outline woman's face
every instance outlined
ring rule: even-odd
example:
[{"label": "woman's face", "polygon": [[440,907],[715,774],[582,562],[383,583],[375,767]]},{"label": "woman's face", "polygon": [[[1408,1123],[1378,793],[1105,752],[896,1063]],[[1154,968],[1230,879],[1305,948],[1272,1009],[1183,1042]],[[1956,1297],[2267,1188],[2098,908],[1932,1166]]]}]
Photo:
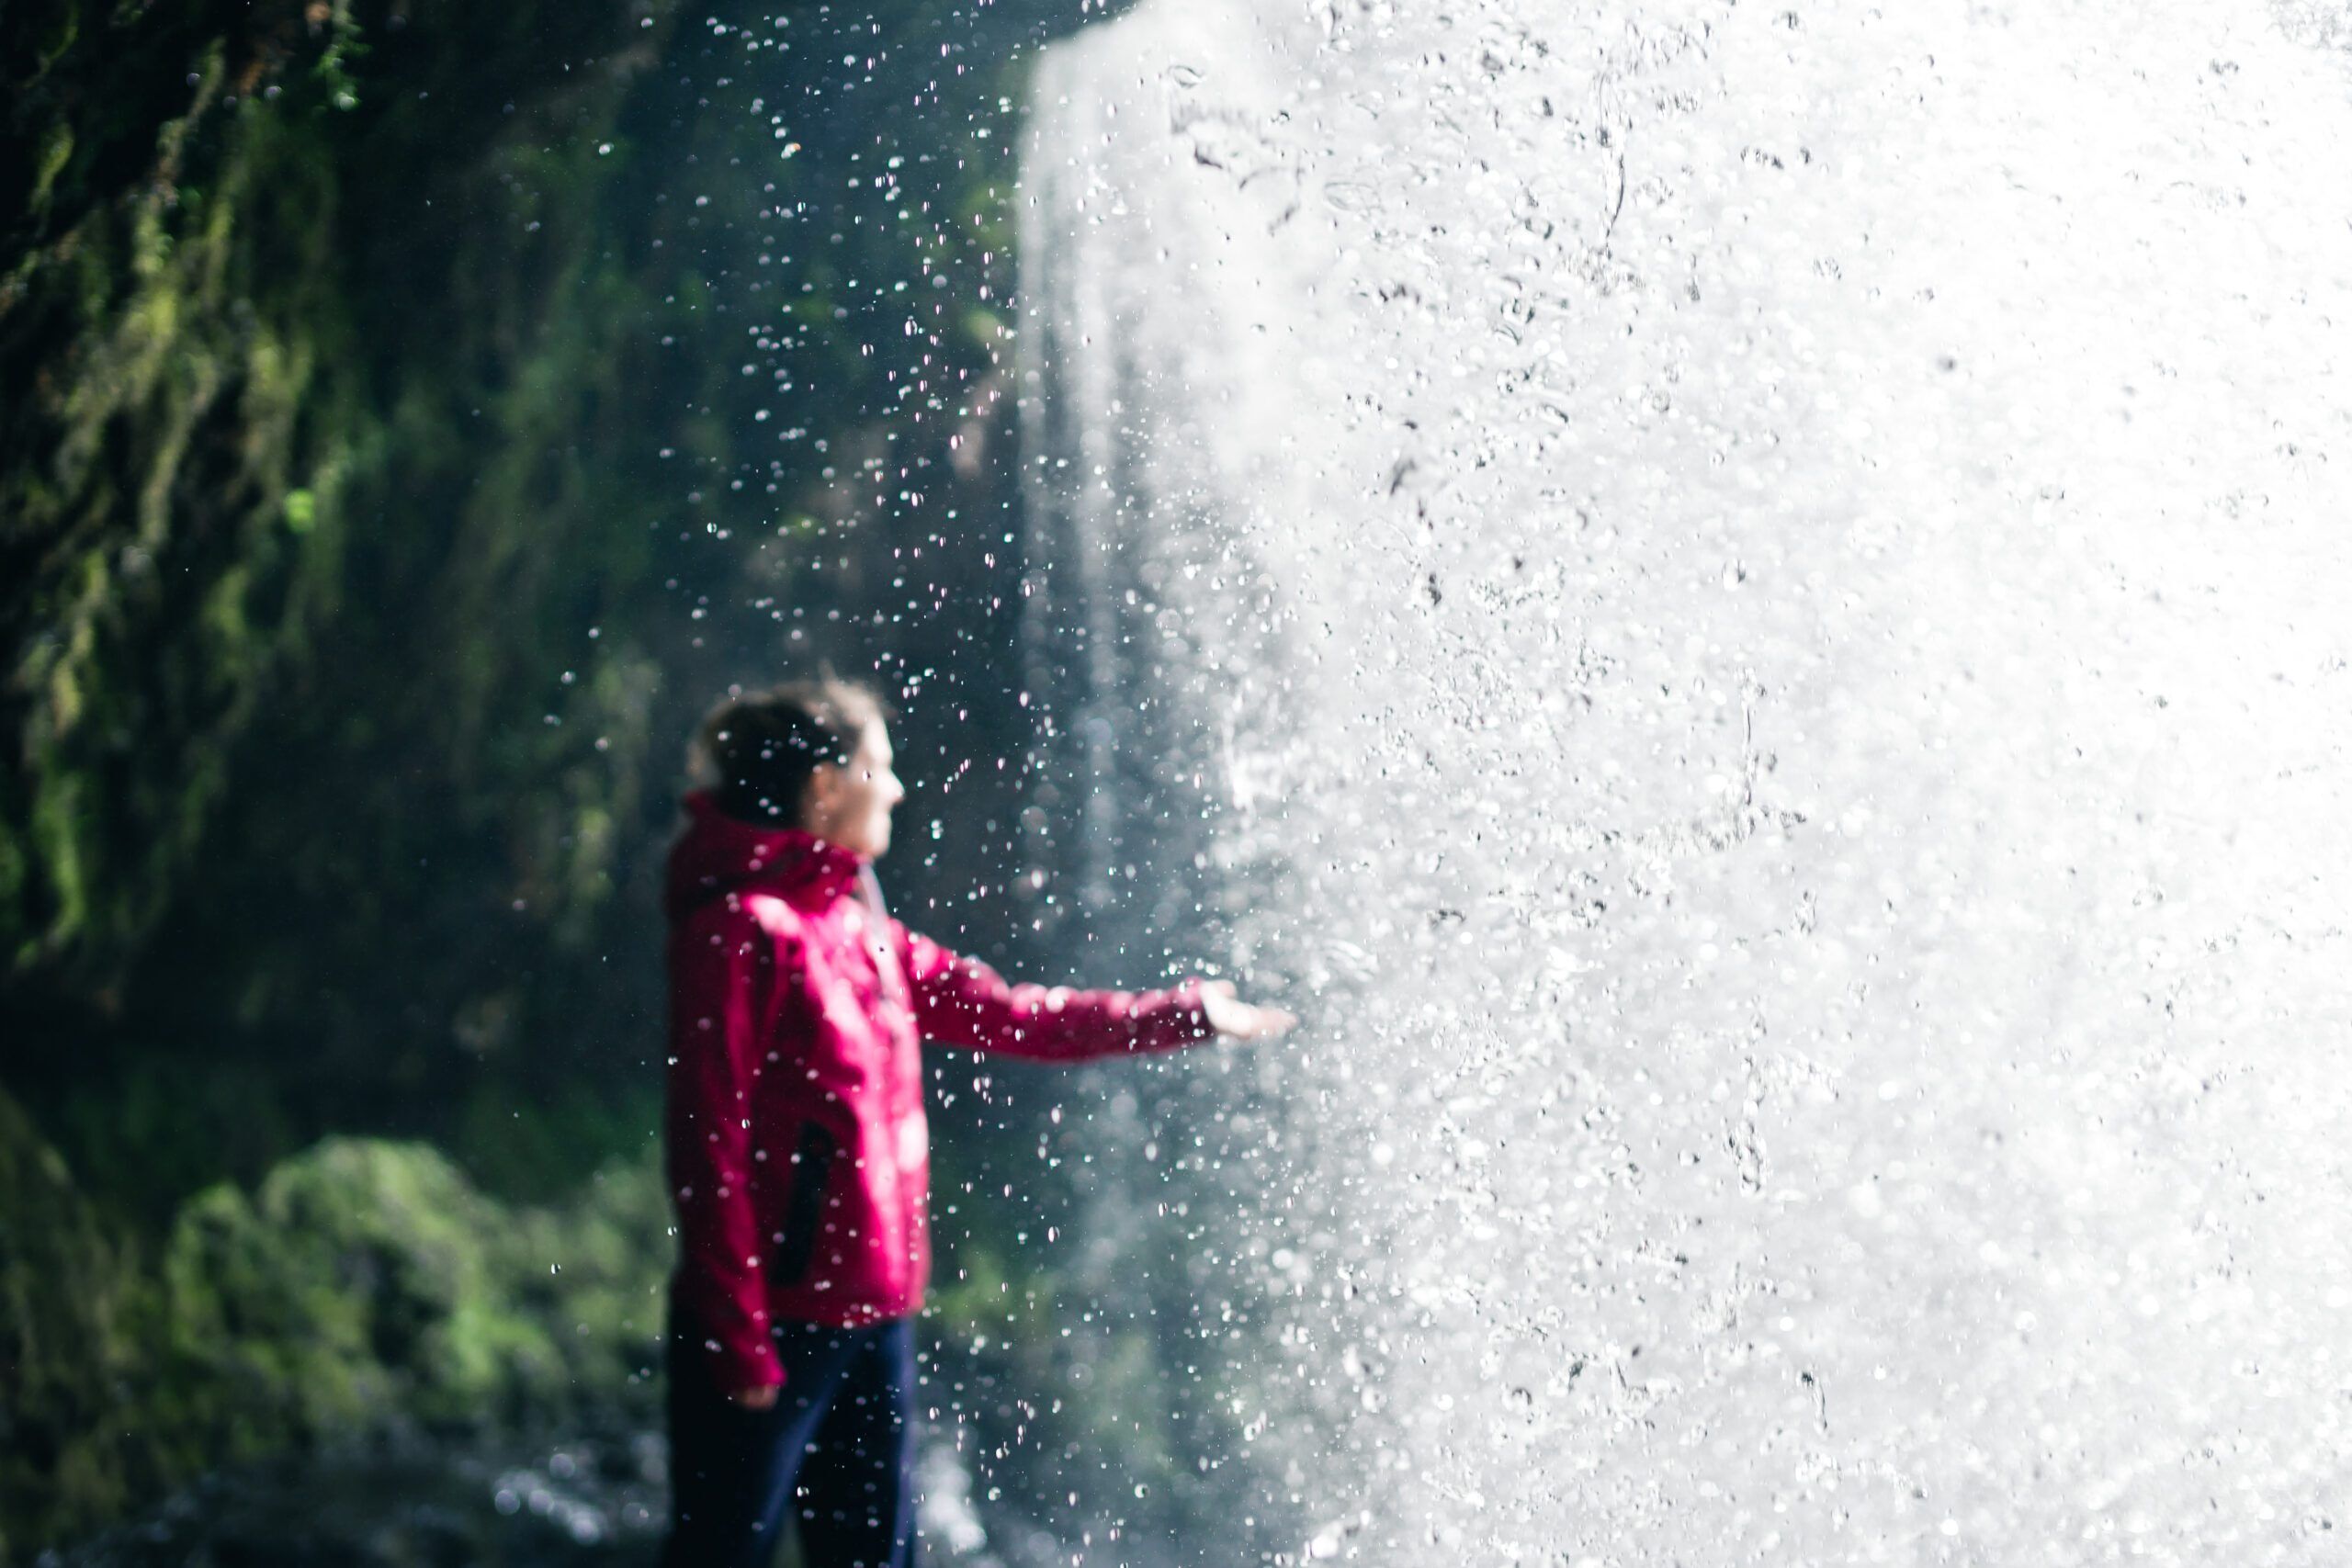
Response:
[{"label": "woman's face", "polygon": [[844,765],[820,764],[811,776],[805,799],[804,826],[818,837],[851,852],[870,858],[882,856],[890,843],[892,810],[906,794],[892,768],[893,751],[885,726],[878,721],[866,727],[855,751]]}]

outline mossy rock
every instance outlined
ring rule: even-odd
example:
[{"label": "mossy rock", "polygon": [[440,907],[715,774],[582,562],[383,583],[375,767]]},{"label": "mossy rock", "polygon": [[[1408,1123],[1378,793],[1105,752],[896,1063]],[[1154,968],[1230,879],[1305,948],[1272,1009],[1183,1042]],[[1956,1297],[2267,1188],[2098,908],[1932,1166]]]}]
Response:
[{"label": "mossy rock", "polygon": [[422,1145],[334,1137],[272,1171],[251,1199],[224,1185],[193,1199],[175,1224],[164,1263],[173,1354],[185,1380],[209,1384],[231,1420],[226,1436],[232,1453],[262,1452],[292,1439],[395,1419],[463,1427],[514,1417],[562,1380],[562,1361],[545,1329],[517,1309],[511,1256],[514,1217],[474,1190],[439,1152]]},{"label": "mossy rock", "polygon": [[10,1527],[39,1536],[52,1521],[103,1517],[121,1509],[130,1494],[123,1456],[112,1435],[127,1407],[126,1386],[137,1357],[121,1325],[136,1282],[122,1255],[106,1237],[56,1153],[40,1137],[14,1100],[0,1091],[0,1562],[8,1561]]},{"label": "mossy rock", "polygon": [[624,1411],[650,1419],[665,1311],[665,1282],[673,1256],[668,1200],[657,1160],[650,1155],[598,1172],[571,1203],[562,1209],[518,1211],[508,1247],[514,1305],[545,1329],[560,1362],[560,1381],[532,1390],[551,1409]]}]

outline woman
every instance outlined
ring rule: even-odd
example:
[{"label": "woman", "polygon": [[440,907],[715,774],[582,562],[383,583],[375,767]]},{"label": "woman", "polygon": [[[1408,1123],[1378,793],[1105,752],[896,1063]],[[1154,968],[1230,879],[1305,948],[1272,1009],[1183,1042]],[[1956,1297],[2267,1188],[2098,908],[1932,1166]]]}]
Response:
[{"label": "woman", "polygon": [[808,1568],[904,1568],[912,1562],[914,1334],[929,1271],[927,1144],[918,1043],[922,1040],[1045,1060],[1072,1061],[1175,1048],[1213,1038],[1270,1038],[1295,1021],[1284,1011],[1241,1003],[1228,983],[1189,981],[1170,990],[1134,993],[1009,986],[989,968],[910,932],[883,911],[870,863],[888,848],[892,810],[901,798],[881,704],[863,688],[828,678],[730,702],[712,715],[702,738],[716,785],[686,798],[689,825],[672,852],[667,882],[673,1006],[666,1151],[682,1247],[670,1300],[669,1391],[673,1506],[667,1568],[765,1564],[793,1502]]}]

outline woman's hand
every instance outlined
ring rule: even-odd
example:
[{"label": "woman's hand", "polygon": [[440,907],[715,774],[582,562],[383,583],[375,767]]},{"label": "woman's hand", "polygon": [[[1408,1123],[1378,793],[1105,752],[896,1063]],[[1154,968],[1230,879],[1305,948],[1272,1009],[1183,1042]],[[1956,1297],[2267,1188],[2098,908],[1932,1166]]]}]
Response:
[{"label": "woman's hand", "polygon": [[1277,1037],[1291,1029],[1297,1021],[1295,1015],[1280,1008],[1250,1004],[1238,999],[1234,985],[1227,980],[1204,981],[1200,987],[1206,1020],[1219,1037],[1241,1041],[1255,1041]]},{"label": "woman's hand", "polygon": [[780,1393],[780,1385],[767,1384],[736,1391],[729,1396],[731,1402],[740,1407],[754,1411],[765,1411],[775,1407]]}]

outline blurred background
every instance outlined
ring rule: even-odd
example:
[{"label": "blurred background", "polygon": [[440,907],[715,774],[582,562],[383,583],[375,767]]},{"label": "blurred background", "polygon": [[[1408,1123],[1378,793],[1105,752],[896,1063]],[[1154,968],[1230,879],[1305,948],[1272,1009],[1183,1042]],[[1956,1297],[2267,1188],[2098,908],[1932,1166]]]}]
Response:
[{"label": "blurred background", "polygon": [[[401,1545],[383,1501],[307,1507],[325,1445],[373,1437],[435,1455],[503,1435],[644,1426],[671,1240],[654,1163],[662,1060],[660,875],[695,720],[729,688],[832,664],[891,695],[909,798],[889,893],[909,921],[1017,972],[1035,969],[1052,886],[1012,884],[1040,714],[1014,621],[1025,578],[1012,382],[1013,182],[1030,61],[1090,14],[1076,3],[698,9],[668,4],[63,4],[7,9],[0,160],[0,1561],[149,1515],[175,1490],[220,1470],[302,1455],[283,1509],[215,1500],[156,1560],[181,1561],[207,1535],[324,1562],[442,1549]],[[944,1190],[991,1178],[997,1199],[947,1225],[953,1259],[992,1297],[1030,1289],[1012,1237],[1052,1222],[1057,1176],[1036,1147],[1051,1107],[967,1075],[938,1119]],[[644,1536],[642,1514],[604,1496],[594,1523],[525,1510],[499,1542]],[[972,1376],[1024,1352],[1001,1307]],[[1159,978],[1157,955],[1087,962],[1102,980]],[[450,1485],[454,1507],[491,1513],[498,1486]],[[658,1482],[623,1440],[605,1470]]]}]

